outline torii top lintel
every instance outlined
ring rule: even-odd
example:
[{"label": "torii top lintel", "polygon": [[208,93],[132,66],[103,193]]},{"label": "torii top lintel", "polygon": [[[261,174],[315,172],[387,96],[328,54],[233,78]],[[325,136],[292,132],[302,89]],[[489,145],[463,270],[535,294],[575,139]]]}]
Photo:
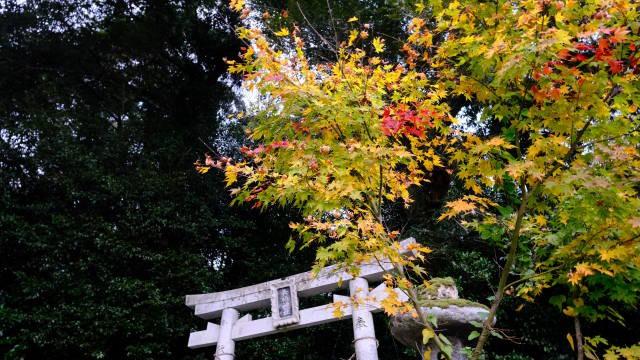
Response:
[{"label": "torii top lintel", "polygon": [[[188,307],[195,308],[195,315],[205,319],[219,318],[225,308],[234,308],[240,311],[248,311],[268,307],[270,303],[272,285],[284,281],[290,281],[296,285],[298,296],[305,297],[326,293],[335,290],[341,286],[348,287],[348,280],[353,279],[352,275],[336,266],[330,266],[322,269],[315,277],[311,271],[283,278],[241,288],[214,293],[187,295],[185,303]],[[375,261],[361,265],[359,276],[373,282],[381,280],[384,273],[393,268],[391,262],[383,261]],[[401,254],[406,254],[411,252],[409,245],[415,244],[415,238],[407,238],[399,243]]]}]

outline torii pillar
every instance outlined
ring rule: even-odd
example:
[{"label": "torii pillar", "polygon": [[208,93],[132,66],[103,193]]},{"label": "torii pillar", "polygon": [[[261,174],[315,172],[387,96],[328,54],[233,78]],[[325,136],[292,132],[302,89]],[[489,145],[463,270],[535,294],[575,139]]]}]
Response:
[{"label": "torii pillar", "polygon": [[216,347],[215,360],[234,360],[235,354],[235,342],[232,337],[232,332],[233,326],[239,317],[239,313],[236,309],[230,308],[225,308],[222,313],[217,344]]},{"label": "torii pillar", "polygon": [[362,278],[354,278],[349,282],[350,294],[353,298],[352,303],[352,315],[355,351],[357,360],[378,360],[377,343],[372,315],[367,304],[367,298],[369,291],[367,279]]}]

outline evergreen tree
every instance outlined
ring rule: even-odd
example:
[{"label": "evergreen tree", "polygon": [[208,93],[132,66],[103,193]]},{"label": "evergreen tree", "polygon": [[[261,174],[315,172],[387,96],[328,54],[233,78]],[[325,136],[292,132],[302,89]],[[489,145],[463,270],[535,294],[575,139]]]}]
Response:
[{"label": "evergreen tree", "polygon": [[245,241],[257,241],[257,223],[268,245],[279,249],[278,237],[286,236],[286,227],[277,227],[278,220],[252,219],[256,214],[226,208],[229,201],[216,176],[201,177],[193,169],[193,162],[205,149],[198,137],[211,144],[216,133],[218,116],[234,99],[228,81],[220,81],[227,70],[222,57],[236,55],[239,44],[231,30],[237,19],[215,0],[175,2],[137,1],[53,1],[4,3],[0,11],[0,92],[0,177],[2,184],[0,202],[0,352],[7,358],[81,359],[86,358],[132,359],[190,358],[199,354],[186,348],[188,332],[202,325],[184,305],[184,294],[216,290],[245,281],[229,275],[243,268],[245,280],[253,275],[240,258],[251,260]]}]

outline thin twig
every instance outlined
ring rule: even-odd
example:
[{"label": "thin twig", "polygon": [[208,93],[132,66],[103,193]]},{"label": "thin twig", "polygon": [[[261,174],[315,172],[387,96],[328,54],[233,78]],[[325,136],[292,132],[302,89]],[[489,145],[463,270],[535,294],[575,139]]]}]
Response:
[{"label": "thin twig", "polygon": [[326,2],[330,18],[332,28],[333,28],[334,33],[335,47],[336,49],[339,48],[339,39],[337,30],[335,26],[335,21],[333,17],[333,14],[331,6],[329,0],[326,0]]},{"label": "thin twig", "polygon": [[338,59],[338,53],[337,48],[332,45],[325,37],[320,34],[307,18],[300,5],[299,2],[295,2],[299,10],[305,21],[311,29],[330,49],[336,55],[336,59]]},{"label": "thin twig", "polygon": [[563,267],[564,266],[556,266],[544,272],[540,273],[533,274],[529,276],[523,277],[504,286],[507,288],[507,289],[515,285],[540,276],[545,275],[559,269]]}]

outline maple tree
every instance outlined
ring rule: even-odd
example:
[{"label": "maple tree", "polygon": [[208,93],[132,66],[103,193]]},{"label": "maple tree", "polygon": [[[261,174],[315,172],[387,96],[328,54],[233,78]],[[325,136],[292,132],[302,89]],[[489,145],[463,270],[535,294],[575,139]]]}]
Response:
[{"label": "maple tree", "polygon": [[[527,274],[518,292],[525,297],[539,294],[546,287],[560,284],[567,287],[571,297],[563,312],[575,318],[578,358],[583,356],[579,318],[604,316],[597,302],[605,295],[622,302],[635,303],[638,289],[638,217],[640,204],[636,193],[639,179],[638,142],[638,75],[636,43],[638,30],[637,5],[624,2],[531,1],[520,3],[516,9],[511,3],[489,4],[472,2],[452,3],[436,15],[440,24],[435,31],[446,31],[450,37],[439,45],[435,56],[426,62],[439,70],[438,81],[446,83],[449,91],[474,97],[483,105],[482,116],[500,121],[502,136],[484,139],[468,133],[463,135],[463,146],[451,153],[451,160],[458,165],[456,175],[465,181],[467,189],[478,196],[499,192],[505,201],[496,211],[485,211],[468,224],[498,240],[508,238],[509,251],[492,306],[473,354],[478,358],[490,332],[492,321],[508,286],[507,281],[520,252],[528,255],[519,267]],[[452,202],[442,218],[460,215],[477,209],[477,201],[465,199],[464,207]],[[417,52],[431,36],[418,30],[410,41],[409,51]]]},{"label": "maple tree", "polygon": [[[198,168],[205,173],[211,166],[222,167],[236,202],[250,202],[261,209],[274,205],[292,205],[303,211],[304,222],[292,224],[302,247],[317,245],[316,269],[335,261],[356,272],[357,264],[374,259],[393,262],[396,270],[387,282],[407,292],[412,303],[404,304],[391,296],[385,303],[385,312],[414,311],[425,327],[425,340],[433,340],[448,358],[452,349],[418,302],[414,278],[426,275],[421,262],[430,249],[417,244],[414,257],[400,257],[395,241],[401,233],[385,222],[385,204],[412,204],[412,187],[427,186],[433,168],[445,168],[464,184],[467,193],[447,203],[440,219],[458,218],[496,246],[507,250],[489,315],[483,325],[471,358],[478,359],[492,331],[497,309],[508,291],[531,301],[545,289],[556,286],[567,293],[552,300],[568,316],[575,318],[575,334],[567,337],[579,357],[597,358],[597,347],[607,340],[582,335],[580,321],[617,317],[612,303],[635,304],[640,287],[640,185],[639,40],[638,5],[631,1],[458,1],[417,2],[414,18],[407,22],[408,36],[395,63],[384,59],[385,41],[354,17],[347,20],[352,27],[347,39],[333,48],[335,61],[310,65],[297,26],[273,31],[287,46],[277,49],[258,27],[237,29],[246,46],[240,60],[229,60],[231,72],[243,75],[246,89],[260,95],[260,107],[246,119],[251,146],[243,147],[240,161],[207,158]],[[477,120],[453,113],[446,99],[461,95],[481,109]],[[471,123],[491,122],[498,125],[500,136],[481,136]],[[605,359],[637,356],[637,348],[609,348]],[[251,11],[237,0],[230,5],[248,17]],[[297,241],[291,240],[287,245],[292,250]]]}]

